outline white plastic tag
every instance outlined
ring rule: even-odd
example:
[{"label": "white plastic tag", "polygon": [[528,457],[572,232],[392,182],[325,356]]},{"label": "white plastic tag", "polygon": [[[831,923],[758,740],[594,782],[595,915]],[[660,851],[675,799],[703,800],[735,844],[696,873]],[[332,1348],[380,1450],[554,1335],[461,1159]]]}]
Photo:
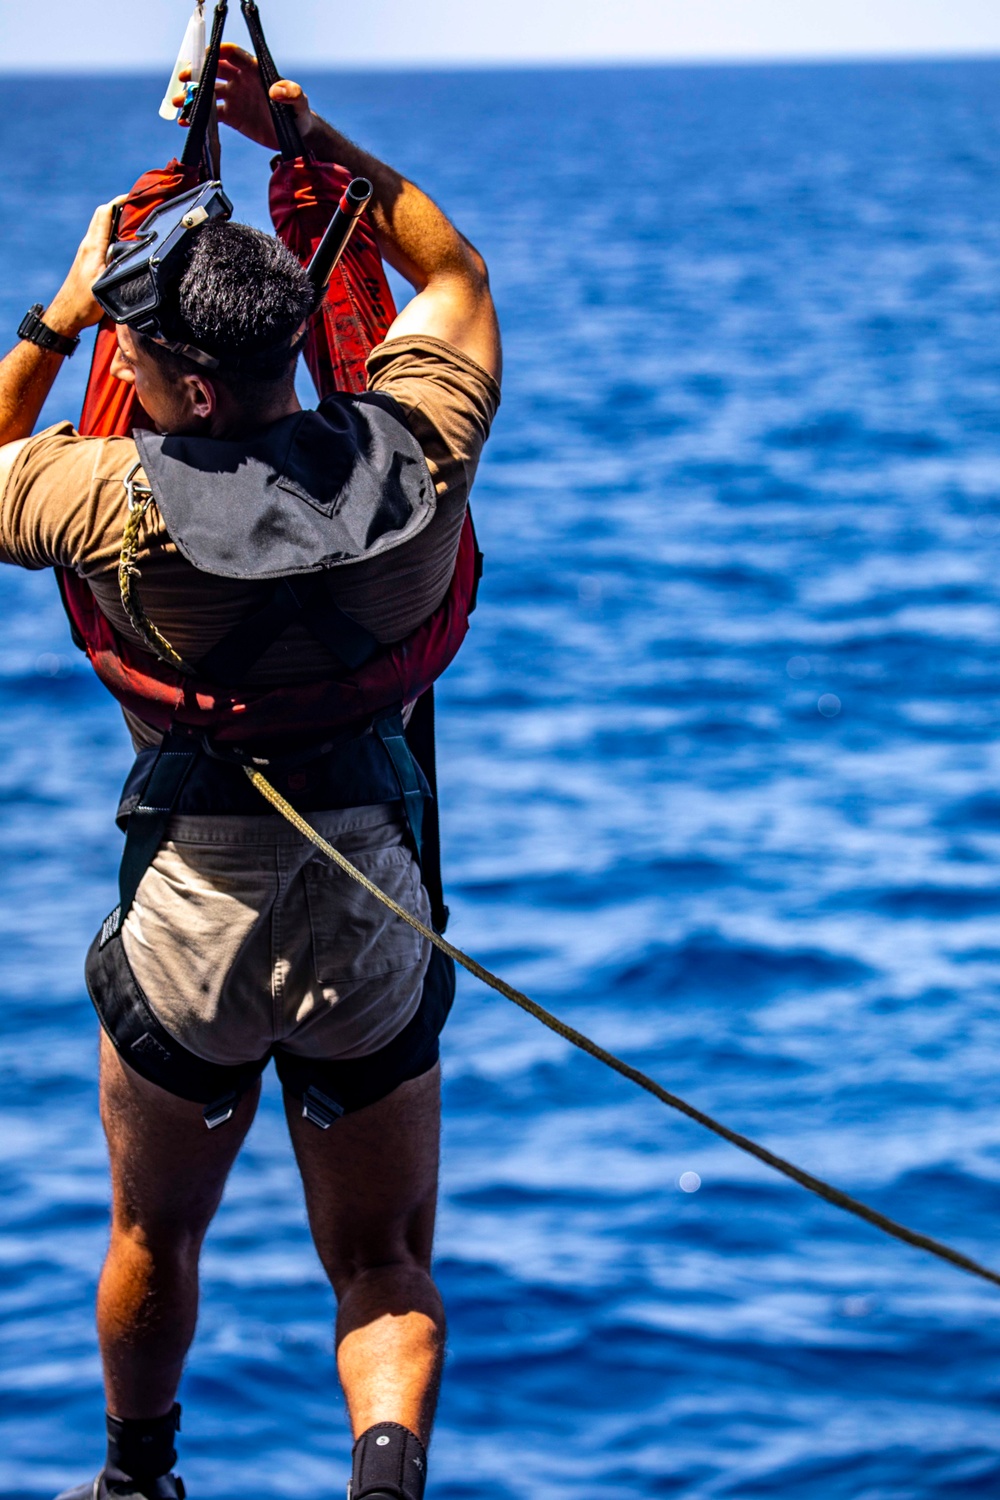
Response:
[{"label": "white plastic tag", "polygon": [[189,63],[192,67],[192,81],[198,82],[203,68],[206,49],[206,29],[204,9],[204,0],[197,0],[196,8],[188,23],[167,89],[159,110],[160,117],[168,121],[176,120],[180,110],[172,103],[174,97],[184,91],[179,76],[181,69]]}]

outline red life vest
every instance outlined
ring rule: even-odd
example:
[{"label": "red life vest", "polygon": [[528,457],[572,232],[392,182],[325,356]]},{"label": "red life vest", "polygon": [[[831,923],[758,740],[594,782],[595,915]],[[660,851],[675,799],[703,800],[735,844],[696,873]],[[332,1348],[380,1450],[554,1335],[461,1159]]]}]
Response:
[{"label": "red life vest", "polygon": [[[182,675],[141,646],[123,638],[102,612],[87,582],[72,571],[60,570],[60,589],[75,635],[101,681],[125,708],[159,731],[186,726],[227,742],[322,734],[360,724],[385,709],[415,701],[447,668],[463,642],[474,603],[480,563],[470,516],[466,518],[449,592],[437,610],[405,640],[384,648],[357,670],[341,669],[319,679],[257,692],[230,689]],[[371,348],[382,338],[396,313],[371,226],[362,217],[332,278],[324,306],[309,330],[305,356],[321,398],[335,390],[363,391],[366,383],[364,362]],[[271,183],[271,209],[277,233],[305,264],[316,246],[351,175],[338,166],[299,159],[276,164]],[[113,323],[99,329],[80,426],[86,436],[124,435],[150,424],[131,388],[109,374],[118,339]],[[152,209],[196,184],[198,174],[176,162],[142,175],[123,208],[119,234],[130,235]]]}]

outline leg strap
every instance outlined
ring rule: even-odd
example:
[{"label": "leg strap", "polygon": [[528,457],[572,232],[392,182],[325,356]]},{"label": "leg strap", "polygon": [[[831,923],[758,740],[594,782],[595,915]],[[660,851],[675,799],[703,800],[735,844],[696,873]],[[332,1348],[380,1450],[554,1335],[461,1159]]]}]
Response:
[{"label": "leg strap", "polygon": [[137,1481],[140,1492],[144,1483],[168,1474],[178,1459],[173,1438],[180,1429],[181,1406],[176,1403],[166,1415],[151,1419],[121,1419],[106,1413],[107,1445],[105,1477],[113,1483],[119,1484],[130,1479]]},{"label": "leg strap", "polygon": [[178,1097],[203,1105],[206,1126],[213,1130],[231,1117],[241,1097],[262,1073],[269,1057],[244,1064],[226,1065],[206,1061],[188,1050],[163,1028],[130,967],[120,936],[102,946],[99,935],[94,941],[87,956],[85,973],[88,991],[104,1029],[124,1062],[144,1078]]},{"label": "leg strap", "polygon": [[348,1490],[348,1500],[422,1500],[426,1483],[427,1455],[422,1443],[409,1429],[393,1422],[382,1422],[371,1427],[359,1437],[354,1447],[352,1477]]}]

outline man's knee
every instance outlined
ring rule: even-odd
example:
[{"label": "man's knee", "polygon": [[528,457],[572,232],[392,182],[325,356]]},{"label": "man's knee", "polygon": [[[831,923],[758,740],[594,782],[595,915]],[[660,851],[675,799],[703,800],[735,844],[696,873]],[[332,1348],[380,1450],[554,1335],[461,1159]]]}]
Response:
[{"label": "man's knee", "polygon": [[123,1213],[116,1210],[111,1217],[110,1251],[112,1258],[134,1261],[147,1261],[156,1266],[182,1268],[197,1264],[206,1227],[182,1222],[172,1215],[136,1215],[130,1212]]},{"label": "man's knee", "polygon": [[423,1202],[401,1206],[395,1211],[349,1216],[333,1214],[313,1224],[314,1243],[338,1299],[354,1284],[391,1276],[404,1280],[409,1276],[429,1277],[431,1267],[436,1194],[430,1194]]},{"label": "man's knee", "polygon": [[339,1244],[329,1247],[327,1251],[317,1246],[320,1256],[337,1299],[341,1302],[352,1290],[382,1284],[402,1287],[431,1280],[431,1258],[429,1250],[421,1244],[413,1247],[394,1239],[389,1239],[380,1245],[374,1238],[359,1244]]}]

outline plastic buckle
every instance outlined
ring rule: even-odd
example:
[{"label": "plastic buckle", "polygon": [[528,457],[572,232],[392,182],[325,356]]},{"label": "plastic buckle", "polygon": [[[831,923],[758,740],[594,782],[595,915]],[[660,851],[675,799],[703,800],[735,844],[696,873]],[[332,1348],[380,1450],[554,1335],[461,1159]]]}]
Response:
[{"label": "plastic buckle", "polygon": [[189,125],[193,114],[198,92],[198,84],[196,80],[186,83],[184,100],[179,112],[179,124],[184,125]]},{"label": "plastic buckle", "polygon": [[234,1091],[205,1107],[203,1114],[206,1126],[209,1130],[213,1130],[226,1123],[232,1118],[239,1100],[239,1095]]},{"label": "plastic buckle", "polygon": [[326,1130],[344,1114],[344,1108],[321,1091],[314,1085],[310,1085],[302,1095],[302,1117],[308,1120],[322,1130]]}]

